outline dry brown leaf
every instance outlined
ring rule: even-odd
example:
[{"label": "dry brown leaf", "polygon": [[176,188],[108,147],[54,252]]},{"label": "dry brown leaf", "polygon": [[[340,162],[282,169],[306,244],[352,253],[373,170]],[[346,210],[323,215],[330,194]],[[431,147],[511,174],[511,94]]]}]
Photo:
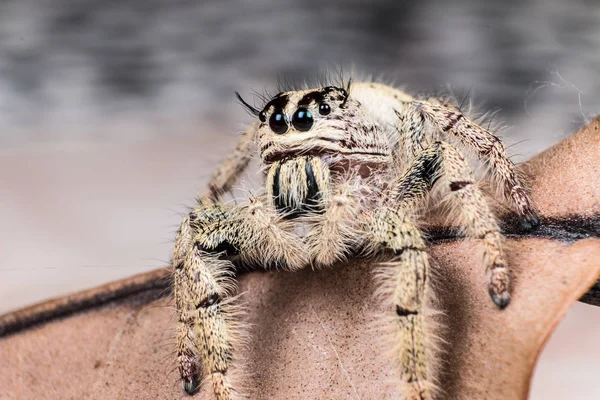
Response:
[{"label": "dry brown leaf", "polygon": [[[457,399],[527,399],[533,368],[545,341],[573,303],[600,277],[600,118],[579,132],[531,161],[524,166],[531,178],[533,200],[544,218],[541,228],[528,237],[514,231],[507,243],[513,278],[513,301],[505,311],[497,310],[489,299],[474,242],[441,239],[432,245],[431,252],[437,272],[435,287],[443,315],[439,334],[444,340],[440,398]],[[164,294],[166,271],[157,271],[0,317],[0,398],[5,399],[117,399],[182,398],[182,394],[174,368],[172,311]],[[355,261],[320,271],[250,273],[240,278],[240,289],[248,306],[251,338],[246,356],[254,377],[248,384],[252,399],[366,399],[397,398],[395,376],[382,352],[377,330],[372,326],[383,306],[373,303],[372,265],[366,261]],[[54,316],[79,309],[86,310],[59,319]],[[586,299],[593,304],[599,299],[592,291]],[[211,398],[203,393],[198,398]]]}]

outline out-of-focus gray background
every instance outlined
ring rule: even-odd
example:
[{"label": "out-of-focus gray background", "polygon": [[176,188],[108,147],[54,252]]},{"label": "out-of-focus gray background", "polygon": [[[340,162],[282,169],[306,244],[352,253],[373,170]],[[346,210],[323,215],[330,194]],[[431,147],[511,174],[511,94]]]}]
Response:
[{"label": "out-of-focus gray background", "polygon": [[[174,232],[182,214],[249,119],[232,94],[237,89],[252,102],[252,91],[275,90],[278,78],[298,80],[315,78],[327,67],[338,67],[396,82],[411,91],[454,92],[458,98],[469,94],[479,109],[497,111],[496,119],[509,127],[503,134],[516,161],[524,160],[557,142],[600,111],[600,23],[600,3],[587,0],[540,0],[495,2],[463,1],[364,1],[220,0],[65,0],[46,3],[33,0],[5,0],[0,3],[0,312],[165,265],[169,260]],[[600,333],[600,311],[578,304],[551,340],[537,369],[533,390],[533,399],[600,399],[600,350],[596,339]]]}]

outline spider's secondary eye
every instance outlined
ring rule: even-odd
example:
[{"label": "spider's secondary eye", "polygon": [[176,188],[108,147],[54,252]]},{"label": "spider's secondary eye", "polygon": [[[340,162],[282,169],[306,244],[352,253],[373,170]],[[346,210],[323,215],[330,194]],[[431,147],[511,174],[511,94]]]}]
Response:
[{"label": "spider's secondary eye", "polygon": [[325,103],[324,103],[319,106],[319,113],[322,115],[326,115],[330,114],[331,110],[331,109],[329,105]]},{"label": "spider's secondary eye", "polygon": [[264,123],[265,121],[266,123],[266,113],[263,111],[259,113],[259,120]]},{"label": "spider's secondary eye", "polygon": [[299,131],[309,131],[313,124],[313,117],[311,113],[305,108],[299,108],[294,114],[292,120],[293,126]]},{"label": "spider's secondary eye", "polygon": [[278,134],[283,134],[288,131],[288,126],[283,113],[281,110],[275,110],[271,116],[269,120],[269,125],[272,131]]},{"label": "spider's secondary eye", "polygon": [[341,87],[340,92],[343,95],[341,96],[348,97],[348,94],[346,90],[342,88]]}]

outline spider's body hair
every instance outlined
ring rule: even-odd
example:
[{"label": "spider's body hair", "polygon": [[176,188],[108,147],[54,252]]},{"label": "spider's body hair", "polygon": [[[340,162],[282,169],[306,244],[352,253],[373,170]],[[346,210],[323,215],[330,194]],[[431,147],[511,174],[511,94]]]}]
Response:
[{"label": "spider's body hair", "polygon": [[[240,139],[235,150],[218,169],[198,205],[183,221],[177,236],[174,256],[175,274],[174,292],[178,319],[178,352],[179,368],[185,390],[191,395],[199,388],[201,377],[210,376],[217,400],[231,400],[240,395],[238,384],[233,385],[229,371],[240,332],[233,315],[238,312],[233,301],[235,286],[231,273],[233,257],[247,264],[295,269],[307,266],[328,266],[357,254],[387,258],[388,262],[380,264],[375,273],[379,286],[375,297],[387,306],[386,321],[403,393],[407,399],[431,399],[436,389],[436,348],[432,321],[425,312],[432,297],[430,264],[425,241],[416,224],[416,217],[434,203],[440,204],[456,219],[466,235],[480,242],[490,297],[500,309],[509,304],[509,275],[502,248],[502,236],[495,218],[469,164],[453,142],[468,147],[485,163],[503,193],[528,226],[536,225],[537,216],[499,139],[487,130],[463,115],[458,107],[445,98],[418,99],[386,85],[368,82],[283,92],[272,98],[259,110],[240,99],[246,108],[260,119]],[[250,203],[241,207],[217,203],[223,193],[230,190],[236,178],[247,166],[255,146],[263,166],[266,194],[251,198]]]}]

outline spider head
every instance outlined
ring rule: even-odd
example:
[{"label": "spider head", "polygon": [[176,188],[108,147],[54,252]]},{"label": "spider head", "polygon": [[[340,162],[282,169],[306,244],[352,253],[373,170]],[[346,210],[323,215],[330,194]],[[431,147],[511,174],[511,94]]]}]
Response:
[{"label": "spider head", "polygon": [[342,164],[379,164],[388,162],[391,152],[389,143],[383,131],[351,95],[350,89],[330,86],[320,88],[298,91],[282,92],[271,99],[261,111],[251,108],[258,117],[260,122],[256,136],[257,142],[263,162],[268,165],[281,160],[302,156],[311,156],[320,157],[327,165],[334,166]]}]

